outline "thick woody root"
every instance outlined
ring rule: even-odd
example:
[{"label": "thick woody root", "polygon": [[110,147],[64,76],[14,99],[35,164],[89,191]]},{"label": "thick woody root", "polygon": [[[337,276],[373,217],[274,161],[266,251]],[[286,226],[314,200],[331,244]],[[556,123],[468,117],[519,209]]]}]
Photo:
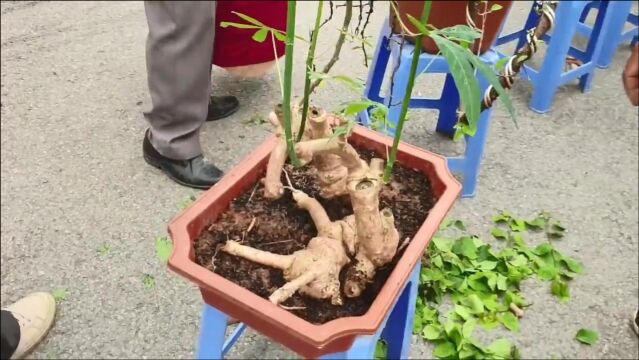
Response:
[{"label": "thick woody root", "polygon": [[311,297],[321,299],[330,299],[334,305],[341,305],[343,302],[340,291],[339,276],[341,269],[350,261],[340,241],[324,237],[314,237],[308,244],[306,249],[297,251],[290,255],[279,255],[245,246],[233,241],[227,241],[222,250],[232,255],[244,258],[253,262],[283,270],[284,277],[288,282],[270,295],[269,300],[278,305],[289,298],[297,291]]},{"label": "thick woody root", "polygon": [[[324,198],[333,198],[347,194],[346,183],[348,172],[339,156],[331,153],[317,153],[302,142],[296,145],[295,151],[303,165],[313,162],[317,171],[317,175],[321,190],[320,195]],[[264,193],[265,197],[271,199],[279,199],[283,193],[283,186],[280,179],[283,166],[288,156],[284,136],[281,106],[279,104],[275,111],[270,114],[269,119],[275,130],[277,136],[281,139],[280,143],[272,153],[268,164],[266,176],[263,181],[265,186]],[[333,133],[333,127],[340,124],[344,120],[334,116],[330,116],[324,111],[315,107],[311,107],[308,118],[309,125],[305,130],[302,141],[318,139],[323,140],[330,138]],[[292,127],[295,135],[299,130],[301,120],[298,107],[292,107],[293,121]]]},{"label": "thick woody root", "polygon": [[371,165],[367,177],[359,181],[350,181],[348,186],[355,219],[358,245],[357,252],[357,264],[351,268],[346,277],[344,289],[348,297],[358,297],[369,283],[373,281],[376,269],[389,263],[396,254],[399,243],[399,234],[394,224],[394,218],[391,210],[387,208],[379,211],[379,194],[382,184],[381,177],[383,170],[383,160],[375,158],[371,160]]}]

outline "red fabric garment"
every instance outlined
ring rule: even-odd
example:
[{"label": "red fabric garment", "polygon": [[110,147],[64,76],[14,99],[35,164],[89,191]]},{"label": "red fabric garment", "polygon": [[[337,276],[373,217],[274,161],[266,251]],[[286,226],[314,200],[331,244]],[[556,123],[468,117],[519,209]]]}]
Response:
[{"label": "red fabric garment", "polygon": [[[286,32],[287,1],[232,1],[217,1],[213,60],[213,64],[224,68],[251,65],[272,61],[276,58],[273,53],[273,43],[269,34],[264,42],[260,43],[251,38],[257,30],[235,28],[230,26],[225,28],[221,27],[220,23],[225,21],[237,23],[248,23],[232,11],[250,16],[268,26]],[[284,55],[286,45],[281,41],[275,39],[276,49],[278,58]]]}]

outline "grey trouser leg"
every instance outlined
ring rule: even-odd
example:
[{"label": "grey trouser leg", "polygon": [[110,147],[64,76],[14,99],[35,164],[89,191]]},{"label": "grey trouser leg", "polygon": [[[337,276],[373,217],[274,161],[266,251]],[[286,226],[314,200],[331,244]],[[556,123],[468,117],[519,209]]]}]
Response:
[{"label": "grey trouser leg", "polygon": [[200,129],[207,116],[210,91],[210,76],[215,27],[215,1],[144,1],[149,30],[146,48],[148,82],[152,103],[151,109],[144,114],[150,125],[150,140],[155,149],[166,157],[177,160],[184,160],[192,158],[202,153],[199,137]]}]

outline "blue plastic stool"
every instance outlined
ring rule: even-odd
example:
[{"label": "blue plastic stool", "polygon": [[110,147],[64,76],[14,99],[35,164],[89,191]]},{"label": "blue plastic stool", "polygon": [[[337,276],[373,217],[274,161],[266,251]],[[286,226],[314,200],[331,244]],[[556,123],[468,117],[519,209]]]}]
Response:
[{"label": "blue plastic stool", "polygon": [[[616,52],[620,45],[630,42],[633,47],[639,40],[639,15],[631,13],[632,9],[632,1],[614,1],[602,0],[609,3],[607,10],[610,14],[610,20],[607,25],[602,30],[600,36],[604,39],[600,54],[597,63],[597,67],[602,68],[608,68],[612,62]],[[587,37],[591,36],[592,28],[584,23],[591,9],[595,8],[599,9],[600,1],[591,1],[585,8],[581,16],[578,31],[583,35]],[[627,22],[635,26],[631,29],[624,31],[624,27]]]},{"label": "blue plastic stool", "polygon": [[[400,55],[398,40],[391,38],[390,27],[383,27],[369,73],[364,96],[370,100],[386,104],[389,108],[388,121],[393,124],[397,124],[401,110],[401,104],[406,91],[412,59],[412,55],[415,48],[412,44],[405,43]],[[459,94],[449,70],[448,64],[444,57],[423,53],[419,57],[417,72],[418,76],[424,73],[443,73],[447,74],[440,99],[411,98],[409,108],[435,109],[439,111],[436,131],[452,138],[455,132],[454,126],[457,121],[457,114],[460,101]],[[451,171],[463,175],[463,181],[462,198],[475,197],[478,179],[492,112],[492,108],[482,112],[475,136],[465,138],[466,145],[464,155],[459,157],[447,157],[448,165]],[[393,78],[392,99],[387,95],[385,99],[380,96],[381,87],[386,74],[386,68],[391,56],[395,65],[400,58],[400,64]],[[483,61],[492,66],[499,60],[498,54],[491,50],[482,55]],[[368,111],[363,111],[358,118],[364,126],[370,127],[370,117]],[[483,77],[479,76],[481,95],[486,90],[489,84]],[[394,136],[394,129],[388,128],[387,133]]]},{"label": "blue plastic stool", "polygon": [[[519,78],[529,80],[533,87],[533,94],[529,106],[534,111],[538,113],[545,113],[550,111],[557,89],[561,86],[578,78],[582,92],[587,93],[591,88],[596,68],[596,62],[599,57],[604,38],[599,36],[602,30],[611,20],[611,15],[607,10],[609,2],[605,1],[600,4],[596,20],[590,32],[590,36],[586,50],[582,51],[572,47],[572,41],[579,28],[581,15],[591,1],[559,1],[556,10],[555,24],[551,35],[547,34],[541,39],[549,44],[542,64],[538,72],[525,64]],[[537,25],[540,16],[536,11],[536,5],[534,4],[525,25],[522,30],[500,37],[496,43],[496,47],[517,40],[517,50],[525,44],[527,31]],[[571,56],[581,61],[582,65],[575,69],[564,71],[566,56]]]},{"label": "blue plastic stool", "polygon": [[[346,352],[324,355],[321,359],[373,359],[377,342],[380,338],[387,342],[387,359],[407,359],[410,351],[411,340],[421,264],[418,262],[409,280],[389,315],[385,320],[377,334],[366,336],[361,336],[356,339],[351,349]],[[229,336],[224,336],[228,325],[228,316],[212,306],[205,304],[201,323],[197,354],[197,359],[222,359],[246,330],[246,324],[239,324]]]}]

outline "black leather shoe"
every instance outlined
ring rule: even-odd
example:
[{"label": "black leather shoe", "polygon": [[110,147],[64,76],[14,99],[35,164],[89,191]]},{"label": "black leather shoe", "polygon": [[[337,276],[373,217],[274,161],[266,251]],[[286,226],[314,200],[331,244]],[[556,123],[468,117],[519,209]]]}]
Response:
[{"label": "black leather shoe", "polygon": [[208,108],[208,113],[206,121],[212,121],[221,119],[227,117],[231,115],[237,111],[239,107],[239,102],[237,98],[233,96],[211,96],[210,101]]},{"label": "black leather shoe", "polygon": [[163,156],[153,147],[149,139],[147,130],[143,143],[143,155],[146,162],[150,165],[161,170],[171,179],[182,185],[198,189],[208,189],[222,178],[223,172],[214,165],[206,161],[202,155],[193,158],[188,160],[174,160]]}]

